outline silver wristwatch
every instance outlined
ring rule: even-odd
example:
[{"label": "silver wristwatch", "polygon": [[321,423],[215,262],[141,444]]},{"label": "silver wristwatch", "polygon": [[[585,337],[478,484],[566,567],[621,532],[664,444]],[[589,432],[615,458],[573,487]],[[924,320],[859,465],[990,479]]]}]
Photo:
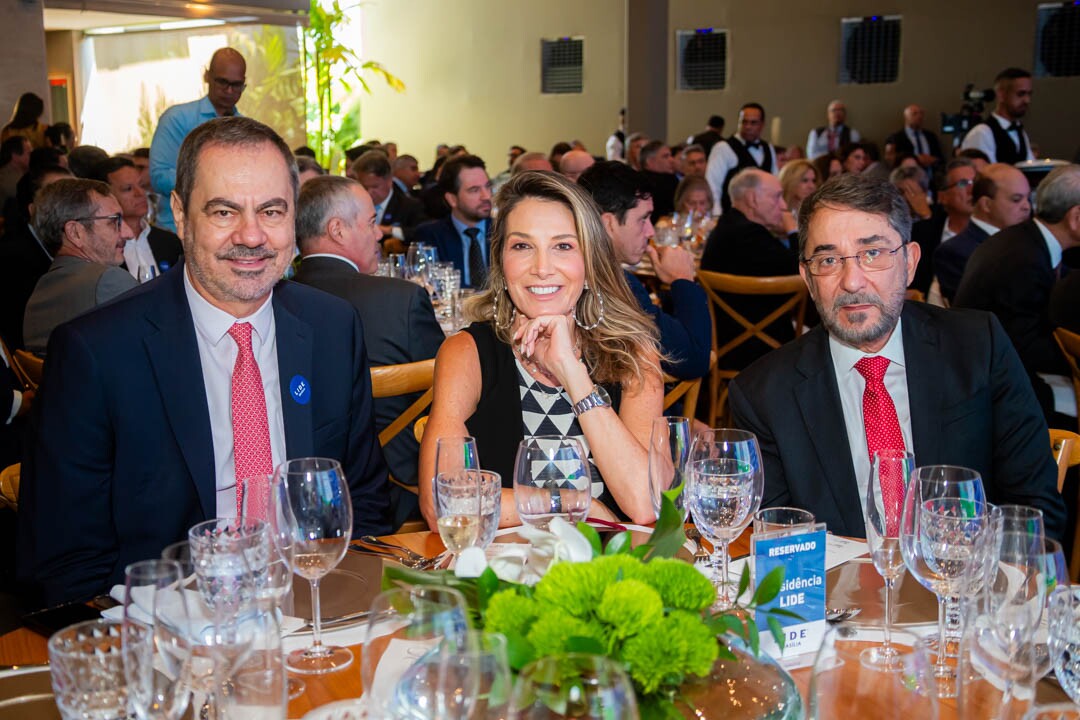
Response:
[{"label": "silver wristwatch", "polygon": [[605,389],[599,385],[594,385],[592,392],[572,406],[575,417],[579,417],[584,413],[592,409],[599,407],[611,407],[611,400],[609,395]]}]

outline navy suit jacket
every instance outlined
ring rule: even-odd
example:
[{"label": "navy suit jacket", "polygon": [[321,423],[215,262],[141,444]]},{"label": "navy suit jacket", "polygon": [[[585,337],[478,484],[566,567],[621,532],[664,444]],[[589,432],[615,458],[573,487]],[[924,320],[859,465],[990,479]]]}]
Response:
[{"label": "navy suit jacket", "polygon": [[938,246],[933,255],[933,263],[934,273],[938,280],[942,295],[951,302],[954,300],[969,259],[975,251],[990,235],[974,222],[969,222],[967,228]]},{"label": "navy suit jacket", "polygon": [[[972,468],[981,473],[989,502],[1030,505],[1043,510],[1047,535],[1061,540],[1065,527],[1065,507],[1056,486],[1056,468],[1049,451],[1047,427],[1019,357],[995,316],[985,312],[950,310],[911,301],[904,306],[902,327],[915,465],[950,464]],[[761,506],[795,506],[809,510],[835,534],[864,538],[864,520],[826,328],[819,326],[792,343],[784,345],[747,368],[730,383],[730,402],[735,425],[757,434],[765,469],[765,490]]]},{"label": "navy suit jacket", "polygon": [[690,280],[675,280],[664,297],[666,308],[662,309],[652,302],[648,290],[637,277],[628,271],[624,271],[624,277],[641,309],[653,319],[659,331],[661,351],[669,358],[663,364],[663,371],[681,380],[691,380],[702,377],[708,372],[711,348],[712,330],[707,297],[703,288]]},{"label": "navy suit jacket", "polygon": [[[35,443],[23,467],[18,522],[18,573],[31,602],[52,604],[90,598],[123,581],[126,564],[158,556],[165,546],[184,539],[190,526],[216,516],[215,464],[209,412],[193,320],[185,294],[182,263],[168,273],[75,320],[58,327],[51,335],[41,388],[33,409]],[[321,456],[339,459],[348,479],[354,513],[353,536],[389,532],[387,470],[375,433],[369,371],[360,319],[349,303],[305,286],[283,281],[274,288],[273,303],[287,458]],[[307,380],[307,401],[291,394],[296,377]]]},{"label": "navy suit jacket", "polygon": [[[465,285],[464,281],[465,265],[465,258],[462,245],[462,237],[453,223],[451,217],[447,217],[423,223],[417,227],[413,241],[433,246],[437,248],[439,260],[453,262],[455,268],[463,272],[463,287],[476,287],[475,284]],[[485,237],[486,265],[490,266],[490,244]],[[489,237],[493,222],[490,218],[486,223],[487,232]]]}]

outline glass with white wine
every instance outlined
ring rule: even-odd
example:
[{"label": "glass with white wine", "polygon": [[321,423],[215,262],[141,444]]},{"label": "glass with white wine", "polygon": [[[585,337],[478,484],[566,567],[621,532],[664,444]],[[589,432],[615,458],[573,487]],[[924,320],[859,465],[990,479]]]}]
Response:
[{"label": "glass with white wine", "polygon": [[293,572],[310,581],[312,597],[313,642],[310,648],[290,652],[286,663],[289,669],[299,673],[321,674],[343,669],[352,663],[353,653],[345,647],[324,646],[321,641],[321,615],[319,589],[319,581],[342,561],[347,551],[352,531],[352,502],[348,485],[340,465],[336,460],[324,458],[305,458],[287,461],[278,468],[276,474],[282,485],[286,501],[281,508],[283,532],[275,536],[275,542],[292,541],[291,565]]},{"label": "glass with white wine", "polygon": [[481,480],[479,470],[459,470],[451,472],[440,473],[435,477],[434,490],[438,530],[444,545],[455,557],[467,548],[478,544],[481,528]]}]

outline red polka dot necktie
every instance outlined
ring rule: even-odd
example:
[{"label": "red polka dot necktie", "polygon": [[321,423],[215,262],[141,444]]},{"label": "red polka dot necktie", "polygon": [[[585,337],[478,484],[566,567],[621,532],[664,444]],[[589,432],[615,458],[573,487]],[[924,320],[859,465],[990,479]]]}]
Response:
[{"label": "red polka dot necktie", "polygon": [[[890,360],[883,356],[863,357],[855,364],[855,368],[865,379],[866,385],[863,397],[863,415],[868,454],[872,464],[875,452],[882,450],[905,450],[905,444],[894,403],[883,382]],[[880,481],[884,508],[895,508],[902,507],[904,491],[904,479],[899,469],[891,464],[883,464]],[[898,537],[899,516],[895,513],[886,513],[886,534],[891,537]]]},{"label": "red polka dot necktie", "polygon": [[[237,518],[242,515],[244,480],[272,473],[272,460],[266,403],[261,374],[252,350],[252,327],[250,323],[236,323],[227,332],[237,344],[239,350],[233,370],[231,394],[231,404],[236,487]],[[249,504],[249,516],[255,519],[266,519],[266,508],[259,509]]]}]

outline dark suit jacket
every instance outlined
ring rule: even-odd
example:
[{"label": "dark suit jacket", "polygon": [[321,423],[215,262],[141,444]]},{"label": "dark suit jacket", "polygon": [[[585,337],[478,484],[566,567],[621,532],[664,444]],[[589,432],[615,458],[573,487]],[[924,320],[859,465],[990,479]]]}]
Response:
[{"label": "dark suit jacket", "polygon": [[414,238],[416,227],[427,219],[421,202],[407,195],[395,186],[394,191],[383,214],[382,225],[401,226],[405,243],[411,243]]},{"label": "dark suit jacket", "polygon": [[[463,275],[462,279],[463,287],[470,287],[464,284],[464,278],[465,258],[462,245],[462,236],[458,232],[450,216],[426,222],[417,227],[413,241],[433,246],[437,248],[439,260],[453,262],[456,269],[462,271]],[[490,267],[490,246],[487,238],[484,239],[487,263]],[[486,231],[489,237],[494,222],[490,219],[486,223]]]},{"label": "dark suit jacket", "polygon": [[[891,143],[895,145],[898,154],[904,154],[917,155],[914,147],[903,128],[886,138],[885,144]],[[944,157],[938,137],[934,132],[924,129],[922,131],[927,143],[929,154],[936,158],[939,162],[943,161]]]},{"label": "dark suit jacket", "polygon": [[0,334],[11,350],[24,347],[23,326],[26,305],[39,279],[49,270],[52,260],[32,234],[29,226],[24,223],[18,223],[7,228],[0,246]]},{"label": "dark suit jacket", "polygon": [[1052,336],[1053,327],[1048,312],[1051,291],[1056,279],[1048,248],[1033,219],[1003,230],[985,240],[974,252],[969,260],[955,298],[954,306],[989,311],[995,313],[1012,342],[1031,378],[1041,404],[1049,417],[1053,407],[1052,393],[1036,372],[1069,375],[1068,368]]},{"label": "dark suit jacket", "polygon": [[654,208],[650,218],[655,224],[660,218],[671,215],[674,211],[674,196],[680,180],[672,173],[662,173],[642,169],[641,174],[645,177],[650,186]]},{"label": "dark suit jacket", "polygon": [[1073,270],[1056,283],[1052,291],[1048,312],[1051,323],[1055,326],[1059,326],[1075,333],[1080,333],[1080,271]]},{"label": "dark suit jacket", "polygon": [[941,243],[941,238],[947,218],[945,211],[939,206],[935,205],[932,209],[932,214],[930,218],[916,221],[912,225],[912,240],[920,246],[921,252],[920,258],[913,281],[909,287],[919,290],[925,294],[929,291],[934,276],[933,267],[933,259],[934,253]]},{"label": "dark suit jacket", "polygon": [[990,235],[974,222],[969,222],[967,228],[943,243],[939,244],[933,255],[932,263],[935,277],[937,277],[942,295],[951,303],[954,299],[969,260],[974,252]]},{"label": "dark suit jacket", "polygon": [[182,243],[176,234],[166,229],[155,226],[151,226],[147,239],[160,271],[164,272],[177,264],[183,254]]},{"label": "dark suit jacket", "polygon": [[[793,275],[798,273],[797,241],[792,240],[792,248],[787,248],[763,226],[750,220],[739,210],[732,208],[722,214],[707,241],[701,263],[702,270],[738,275],[760,277]],[[773,296],[724,296],[731,306],[747,319],[756,322],[771,313],[783,300]],[[739,370],[771,350],[771,346],[753,337],[718,360],[721,368]],[[717,313],[716,323],[717,343],[722,346],[742,333],[744,328],[725,314]],[[765,329],[771,336],[782,343],[795,338],[793,325],[788,317],[781,317]]]},{"label": "dark suit jacket", "polygon": [[[952,464],[972,468],[981,473],[989,502],[1031,505],[1044,510],[1047,535],[1060,539],[1065,529],[1065,508],[1056,486],[1056,468],[1048,450],[1047,428],[1021,363],[997,320],[991,314],[943,309],[919,303],[906,303],[902,325],[915,465]],[[864,537],[864,521],[826,329],[820,326],[751,365],[730,383],[730,402],[736,426],[756,433],[766,469],[762,507],[791,505],[809,510],[835,534]]]},{"label": "dark suit jacket", "polygon": [[707,158],[713,146],[724,139],[721,133],[714,130],[709,129],[693,136],[690,144],[696,144],[701,145]]},{"label": "dark suit jacket", "polygon": [[[310,257],[302,261],[294,280],[348,300],[357,310],[362,320],[365,345],[369,362],[373,366],[393,365],[430,359],[435,356],[445,336],[436,318],[428,293],[417,284],[403,280],[361,274],[344,261],[330,257]],[[389,469],[398,481],[416,487],[419,446],[410,426],[397,435],[383,450]],[[418,394],[374,399],[376,430],[381,432],[417,399]],[[394,528],[398,527],[418,510],[416,496],[391,485],[395,511]]]},{"label": "dark suit jacket", "polygon": [[[19,508],[18,563],[20,580],[46,604],[90,598],[123,581],[126,564],[159,555],[164,546],[183,539],[191,525],[216,516],[215,466],[210,419],[192,315],[185,295],[182,263],[169,273],[94,311],[54,330],[49,346],[42,385],[32,412],[35,438],[34,449],[23,466]],[[389,532],[386,466],[375,434],[369,370],[359,316],[348,303],[297,283],[281,282],[274,288],[273,303],[287,457],[323,456],[339,459],[348,479],[354,515],[353,536]],[[295,399],[290,387],[301,379],[307,380],[307,400]]]},{"label": "dark suit jacket", "polygon": [[681,380],[692,380],[703,376],[708,372],[711,349],[711,324],[707,297],[704,290],[697,283],[687,280],[675,280],[662,298],[664,308],[653,303],[648,290],[639,278],[625,270],[624,276],[640,308],[653,319],[659,331],[661,351],[669,358],[663,364],[663,371]]}]

